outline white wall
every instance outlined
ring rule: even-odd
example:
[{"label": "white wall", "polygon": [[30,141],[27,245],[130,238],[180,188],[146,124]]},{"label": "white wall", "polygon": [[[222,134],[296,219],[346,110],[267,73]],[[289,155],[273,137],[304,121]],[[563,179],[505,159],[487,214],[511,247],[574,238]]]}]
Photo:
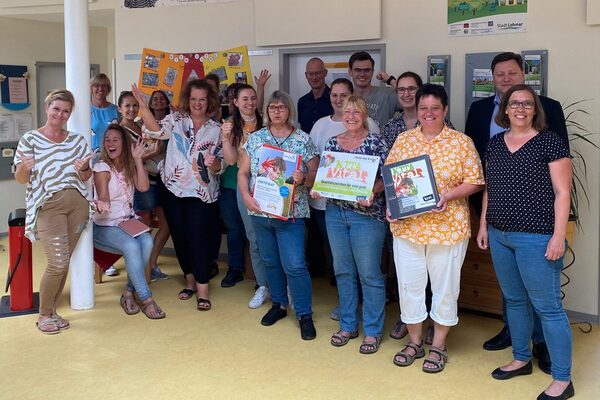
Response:
[{"label": "white wall", "polygon": [[[4,17],[0,17],[0,45],[1,63],[13,65],[26,65],[31,74],[29,82],[29,96],[32,103],[26,111],[32,114],[36,126],[37,107],[35,103],[36,89],[35,63],[39,61],[54,62],[64,62],[64,28],[63,24],[47,22],[34,21]],[[12,209],[24,207],[25,191],[25,186],[17,183],[13,180],[0,181],[0,233],[7,233],[7,220],[8,214]],[[91,63],[100,64],[101,71],[109,71],[108,37],[106,28],[90,28],[90,40],[91,44],[90,55]],[[114,48],[112,58],[114,57]]]}]

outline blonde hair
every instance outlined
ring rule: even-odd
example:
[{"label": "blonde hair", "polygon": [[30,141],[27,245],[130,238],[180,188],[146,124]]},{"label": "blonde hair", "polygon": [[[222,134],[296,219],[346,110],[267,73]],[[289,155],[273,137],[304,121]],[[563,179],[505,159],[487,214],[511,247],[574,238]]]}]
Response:
[{"label": "blonde hair", "polygon": [[365,100],[361,97],[357,95],[350,95],[346,100],[343,107],[342,111],[344,111],[351,106],[359,110],[365,117],[362,125],[365,129],[369,130],[368,121],[368,111],[367,106]]},{"label": "blonde hair", "polygon": [[112,90],[112,87],[111,82],[109,78],[106,74],[102,73],[97,73],[90,81],[90,87],[94,86],[95,85],[107,85],[109,94]]},{"label": "blonde hair", "polygon": [[58,89],[60,90],[55,90],[49,93],[45,99],[45,106],[48,107],[52,102],[57,101],[62,101],[70,103],[71,107],[71,112],[75,106],[75,101],[74,96],[69,90],[65,89]]}]

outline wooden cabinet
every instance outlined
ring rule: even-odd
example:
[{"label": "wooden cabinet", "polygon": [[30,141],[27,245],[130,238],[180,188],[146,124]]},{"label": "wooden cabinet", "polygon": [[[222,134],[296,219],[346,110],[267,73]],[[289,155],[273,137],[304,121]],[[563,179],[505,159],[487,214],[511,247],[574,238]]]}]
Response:
[{"label": "wooden cabinet", "polygon": [[479,249],[475,240],[478,229],[478,227],[475,223],[472,227],[472,238],[470,239],[467,252],[461,273],[460,293],[458,303],[459,307],[466,309],[476,310],[501,315],[502,313],[502,294],[498,283],[496,277],[491,258],[490,252]]}]

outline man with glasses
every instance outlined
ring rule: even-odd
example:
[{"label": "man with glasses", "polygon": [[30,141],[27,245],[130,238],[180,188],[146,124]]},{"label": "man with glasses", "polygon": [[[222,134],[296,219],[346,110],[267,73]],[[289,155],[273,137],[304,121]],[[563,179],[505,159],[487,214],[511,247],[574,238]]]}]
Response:
[{"label": "man with glasses", "polygon": [[[476,101],[470,106],[465,129],[466,134],[471,137],[482,160],[490,138],[505,130],[494,122],[502,97],[512,86],[524,83],[525,79],[522,57],[518,54],[510,52],[504,52],[495,56],[491,64],[492,73],[496,94],[487,98]],[[568,137],[564,114],[560,103],[550,98],[543,96],[539,96],[546,116],[546,122],[548,129],[553,131],[563,139],[567,147],[569,147]],[[551,362],[541,328],[539,317],[534,312],[534,325],[532,337],[534,345],[533,350],[533,356],[539,359],[538,365],[543,372],[550,374]],[[510,332],[506,317],[506,309],[503,297],[503,318],[506,324],[498,334],[484,343],[483,348],[490,351],[501,350],[511,346]],[[470,200],[478,214],[480,214],[482,197],[476,194]],[[521,104],[517,104],[511,108],[517,108]]]},{"label": "man with glasses", "polygon": [[371,83],[373,76],[375,63],[370,54],[364,51],[353,53],[349,60],[349,73],[354,85],[354,94],[360,96],[366,101],[368,110],[368,115],[377,122],[381,129],[392,117],[396,111],[400,109],[397,97],[394,88],[373,86]]},{"label": "man with glasses", "polygon": [[309,133],[317,120],[325,116],[333,115],[333,109],[330,100],[330,89],[325,83],[325,78],[328,72],[323,61],[319,58],[314,57],[307,62],[305,76],[310,87],[311,91],[301,97],[298,101],[298,118],[302,131]]}]

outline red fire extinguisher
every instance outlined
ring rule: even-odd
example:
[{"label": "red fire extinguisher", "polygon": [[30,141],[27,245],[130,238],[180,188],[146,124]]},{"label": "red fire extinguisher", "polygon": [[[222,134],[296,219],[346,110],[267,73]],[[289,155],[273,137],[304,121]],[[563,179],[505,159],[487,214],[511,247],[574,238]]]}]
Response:
[{"label": "red fire extinguisher", "polygon": [[9,224],[9,266],[5,292],[10,288],[10,311],[15,312],[22,312],[33,308],[33,290],[32,267],[32,246],[30,241],[25,236],[25,225],[26,209],[17,209],[9,213],[8,226]]}]

